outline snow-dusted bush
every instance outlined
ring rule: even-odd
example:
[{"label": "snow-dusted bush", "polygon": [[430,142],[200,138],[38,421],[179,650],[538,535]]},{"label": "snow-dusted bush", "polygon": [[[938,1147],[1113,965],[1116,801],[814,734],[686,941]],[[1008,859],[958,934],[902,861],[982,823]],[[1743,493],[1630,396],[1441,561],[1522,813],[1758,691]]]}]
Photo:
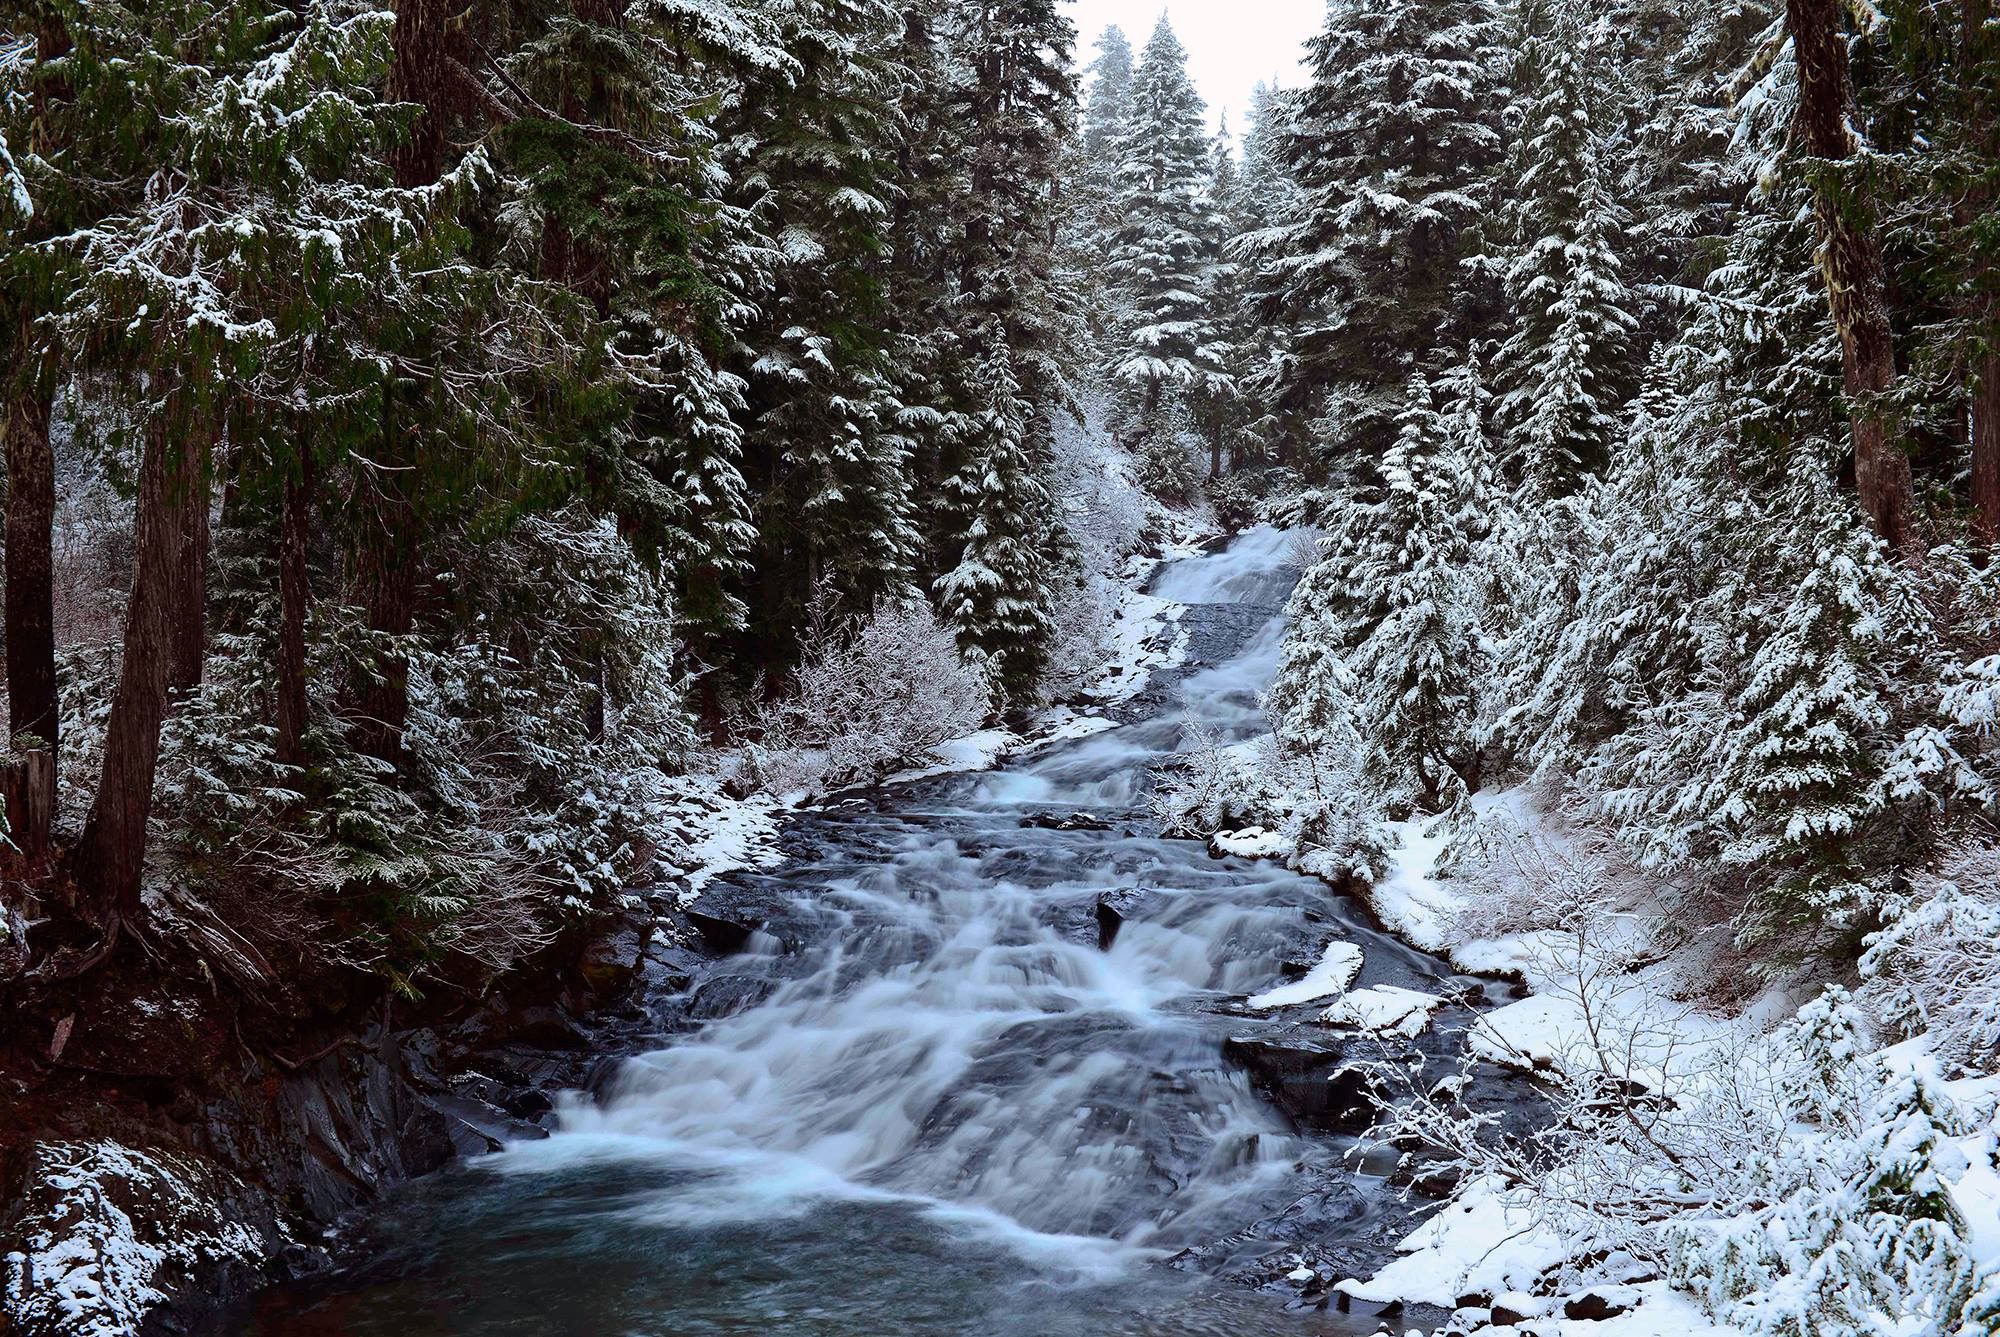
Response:
[{"label": "snow-dusted bush", "polygon": [[[1758,1057],[1776,1073],[1774,1109],[1759,1109],[1752,1129],[1770,1139],[1713,1165],[1702,1165],[1696,1193],[1729,1195],[1717,1207],[1677,1214],[1662,1233],[1670,1248],[1670,1278],[1719,1320],[1759,1337],[1875,1337],[1889,1333],[1971,1334],[1991,1330],[1972,1313],[1981,1280],[1971,1251],[1971,1231],[1950,1190],[1970,1169],[1964,1139],[1975,1123],[1942,1086],[1931,1060],[1921,1057],[1891,1065],[1868,1053],[1858,1013],[1837,988],[1806,1007],[1778,1039],[1783,1050]],[[1714,1144],[1692,1126],[1678,1144],[1691,1171],[1693,1154]],[[1981,1154],[1993,1156],[1990,1135]]]},{"label": "snow-dusted bush", "polygon": [[1274,737],[1266,736],[1247,744],[1224,746],[1212,732],[1196,727],[1154,789],[1151,806],[1166,835],[1205,839],[1220,832],[1257,826],[1280,839],[1293,866],[1320,876],[1373,878],[1386,864],[1380,812],[1361,783],[1352,761],[1332,752],[1317,755],[1285,751]]},{"label": "snow-dusted bush", "polygon": [[985,681],[960,655],[952,633],[923,600],[880,601],[866,619],[840,621],[828,617],[823,599],[802,640],[800,661],[783,696],[754,705],[741,725],[752,740],[743,751],[746,768],[759,784],[774,793],[822,793],[848,784],[877,781],[899,768],[924,759],[941,743],[975,730],[987,716],[989,697]]},{"label": "snow-dusted bush", "polygon": [[1633,979],[1631,950],[1604,907],[1577,903],[1537,966],[1578,1019],[1552,1053],[1516,1056],[1539,1067],[1549,1111],[1536,1130],[1523,1136],[1498,1130],[1498,1117],[1457,1103],[1472,1068],[1425,1087],[1386,1065],[1383,1078],[1408,1083],[1408,1096],[1388,1110],[1378,1134],[1453,1164],[1470,1193],[1501,1195],[1520,1219],[1559,1243],[1537,1289],[1560,1294],[1644,1274],[1662,1275],[1732,1330],[1781,1337],[1882,1337],[1886,1334],[1970,1334],[1988,1331],[1974,1316],[1983,1284],[1971,1256],[1969,1229],[1951,1191],[1970,1169],[1969,1151],[1990,1157],[1993,1142],[1974,1133],[1992,1111],[1967,1109],[1940,1082],[1931,1058],[1872,1054],[1857,1010],[1843,991],[1832,989],[1774,1034],[1735,1043],[1697,1044],[1689,1013],[1659,1006]]},{"label": "snow-dusted bush", "polygon": [[1062,701],[1074,695],[1088,679],[1104,666],[1111,629],[1111,611],[1114,605],[1108,583],[1100,577],[1079,573],[1076,579],[1064,581],[1051,599],[1053,631],[1043,682],[1043,695],[1051,701]]},{"label": "snow-dusted bush", "polygon": [[1991,1068],[2000,1057],[2000,851],[1989,830],[1952,846],[1938,868],[1915,876],[1911,894],[1888,907],[1888,925],[1871,936],[1860,966],[1869,983],[1862,996],[1909,1032],[1929,1031],[1931,1045],[1944,1056],[1981,1068]]}]

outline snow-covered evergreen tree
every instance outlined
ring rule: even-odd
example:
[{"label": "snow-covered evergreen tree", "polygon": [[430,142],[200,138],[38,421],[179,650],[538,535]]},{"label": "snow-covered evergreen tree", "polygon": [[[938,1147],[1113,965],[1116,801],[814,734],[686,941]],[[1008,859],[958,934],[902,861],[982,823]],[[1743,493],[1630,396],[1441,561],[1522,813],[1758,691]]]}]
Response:
[{"label": "snow-covered evergreen tree", "polygon": [[753,219],[771,266],[768,290],[751,295],[757,315],[743,329],[731,368],[747,382],[746,472],[758,494],[754,587],[742,591],[775,658],[821,579],[831,579],[846,611],[860,613],[913,577],[918,544],[907,441],[895,428],[901,406],[878,363],[889,323],[873,268],[890,221],[886,186],[897,75],[881,55],[900,28],[900,16],[887,0],[754,0],[749,9],[779,57],[731,71],[742,87],[719,122],[722,164],[733,180],[728,203]]},{"label": "snow-covered evergreen tree", "polygon": [[1539,0],[1521,14],[1522,35],[1512,83],[1526,94],[1505,183],[1509,237],[1501,280],[1514,327],[1495,360],[1499,410],[1511,469],[1534,497],[1549,497],[1573,490],[1581,471],[1602,471],[1629,386],[1635,300],[1622,280],[1620,252],[1628,217],[1611,194],[1603,144],[1609,75],[1582,0]]},{"label": "snow-covered evergreen tree", "polygon": [[966,658],[986,676],[996,706],[1030,698],[1040,679],[1053,634],[1050,500],[1035,471],[1020,392],[1002,333],[995,327],[988,335],[989,352],[984,367],[989,387],[987,405],[959,470],[943,484],[955,512],[964,517],[958,562],[937,582],[937,598]]},{"label": "snow-covered evergreen tree", "polygon": [[1403,385],[1438,338],[1455,345],[1480,328],[1484,315],[1462,290],[1460,263],[1487,208],[1491,168],[1500,159],[1505,26],[1497,0],[1338,0],[1309,48],[1312,77],[1291,121],[1288,155],[1300,196],[1282,225],[1262,235],[1258,249],[1271,256],[1278,287],[1269,306],[1296,324],[1293,356],[1285,372],[1295,391],[1325,398],[1327,449],[1380,453],[1395,436]]},{"label": "snow-covered evergreen tree", "polygon": [[1134,433],[1148,439],[1166,430],[1172,405],[1227,389],[1227,372],[1220,359],[1210,280],[1220,246],[1220,226],[1208,192],[1210,169],[1203,105],[1187,73],[1185,51],[1163,16],[1143,52],[1133,79],[1129,125],[1117,143],[1118,171],[1106,251],[1106,271],[1118,311],[1108,363]]},{"label": "snow-covered evergreen tree", "polygon": [[[1430,385],[1420,376],[1411,379],[1397,439],[1380,463],[1381,490],[1365,522],[1377,537],[1365,561],[1349,572],[1363,605],[1380,611],[1380,619],[1349,655],[1348,665],[1357,683],[1356,726],[1362,741],[1363,773],[1380,792],[1434,813],[1463,799],[1472,762],[1472,730],[1477,689],[1484,671],[1482,636],[1467,567],[1485,522],[1477,480],[1479,465],[1464,454],[1465,431],[1437,410]],[[1451,417],[1463,421],[1464,409],[1455,405]]]},{"label": "snow-covered evergreen tree", "polygon": [[1095,42],[1096,57],[1086,70],[1090,77],[1089,93],[1083,114],[1082,147],[1090,172],[1103,175],[1107,182],[1115,177],[1119,160],[1118,151],[1131,118],[1135,60],[1129,38],[1119,26],[1110,25]]},{"label": "snow-covered evergreen tree", "polygon": [[1775,1155],[1760,1167],[1765,1204],[1731,1221],[1691,1223],[1676,1231],[1675,1281],[1694,1294],[1715,1317],[1752,1334],[1865,1337],[1896,1330],[1967,1335],[1980,1331],[1974,1311],[1977,1272],[1969,1249],[1968,1224],[1949,1189],[1968,1167],[1954,1137],[1964,1132],[1963,1113],[1943,1089],[1929,1058],[1894,1072],[1868,1051],[1860,1015],[1844,991],[1835,987],[1801,1011],[1787,1033],[1794,1057],[1781,1079],[1785,1111],[1805,1133],[1782,1160]]}]

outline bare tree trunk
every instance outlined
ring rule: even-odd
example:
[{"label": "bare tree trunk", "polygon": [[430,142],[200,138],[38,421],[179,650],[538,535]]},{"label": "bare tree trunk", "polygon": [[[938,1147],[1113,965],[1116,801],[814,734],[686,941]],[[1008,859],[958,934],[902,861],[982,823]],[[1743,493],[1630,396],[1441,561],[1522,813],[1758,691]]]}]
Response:
[{"label": "bare tree trunk", "polygon": [[182,559],[175,564],[171,619],[171,640],[167,681],[172,704],[197,687],[201,679],[206,647],[206,579],[211,536],[211,462],[205,431],[196,428],[182,446],[186,465],[179,476],[187,494],[176,500],[183,522]]},{"label": "bare tree trunk", "polygon": [[[411,428],[392,420],[387,426],[382,470],[378,473],[355,559],[354,595],[365,612],[370,631],[401,642],[414,628],[418,552],[416,512],[408,491],[408,475],[417,460]],[[349,682],[342,710],[353,719],[354,744],[365,754],[397,768],[402,762],[402,737],[408,716],[408,660],[398,647],[375,658],[367,673]]]},{"label": "bare tree trunk", "polygon": [[[392,388],[381,470],[376,477],[356,560],[355,591],[371,631],[390,638],[405,638],[414,624],[419,556],[417,513],[412,494],[413,475],[420,465],[419,415],[393,413],[403,394]],[[388,91],[391,100],[417,104],[420,108],[408,142],[398,147],[391,159],[397,185],[410,189],[434,184],[442,175],[446,154],[445,95],[454,85],[446,0],[397,0]],[[398,767],[408,712],[408,663],[398,649],[372,665],[372,671],[348,685],[342,708],[355,719],[354,740],[361,752]]]},{"label": "bare tree trunk", "polygon": [[[54,469],[49,434],[51,410],[44,377],[30,372],[8,397],[5,426],[5,448],[8,484],[5,520],[6,563],[5,626],[10,733],[17,745],[30,735],[53,755],[58,747],[59,716],[54,655],[52,542],[54,507]],[[32,356],[24,317],[18,347],[24,359]]]},{"label": "bare tree trunk", "polygon": [[140,466],[133,585],[127,612],[121,672],[108,721],[101,777],[76,852],[77,881],[106,922],[137,918],[153,786],[175,642],[175,603],[195,537],[187,516],[205,441],[175,440],[181,426],[168,410],[149,431]]},{"label": "bare tree trunk", "polygon": [[[51,368],[39,362],[33,328],[35,301],[28,293],[13,293],[9,305],[19,304],[12,340],[11,378],[5,383],[4,446],[8,483],[4,523],[6,551],[4,625],[11,746],[26,754],[9,768],[4,788],[12,841],[31,860],[46,851],[55,806],[60,715],[54,653],[52,535],[54,512],[54,466],[49,436],[53,387]],[[66,24],[49,5],[32,6],[38,67],[33,75],[31,145],[33,151],[50,154],[61,146],[48,142],[51,105],[73,96],[67,83],[47,77],[47,63],[71,50]],[[47,228],[45,218],[32,220],[37,231]]]},{"label": "bare tree trunk", "polygon": [[1849,125],[1854,108],[1845,35],[1841,27],[1838,0],[1787,0],[1787,22],[1799,70],[1799,94],[1793,127],[1808,154],[1824,163],[1813,188],[1822,250],[1821,261],[1832,318],[1842,346],[1844,388],[1851,401],[1851,421],[1857,493],[1875,532],[1896,552],[1911,559],[1921,555],[1916,529],[1913,480],[1909,459],[1893,430],[1884,401],[1895,382],[1893,335],[1888,313],[1885,270],[1873,201],[1862,188],[1840,178],[1840,167],[1854,157],[1858,148]]},{"label": "bare tree trunk", "polygon": [[[2000,297],[1990,263],[1983,258],[1975,261],[1972,286],[1975,334],[1983,345],[1973,358],[1970,414],[1971,488],[1974,511],[1974,537],[1981,546],[1990,549],[2000,538]],[[1985,82],[1993,40],[1986,31],[1992,15],[1992,0],[1963,0],[1961,12],[1961,76],[1968,98],[1968,138],[1989,165],[2000,149],[2000,118],[1996,118],[1996,92]],[[1996,206],[1992,181],[1982,176],[1966,193],[1962,223],[1976,223]]]},{"label": "bare tree trunk", "polygon": [[305,654],[305,625],[310,599],[308,544],[312,500],[316,479],[310,448],[302,448],[300,471],[286,482],[282,508],[279,559],[280,615],[278,680],[275,709],[277,759],[289,766],[305,765],[303,738],[308,712]]}]

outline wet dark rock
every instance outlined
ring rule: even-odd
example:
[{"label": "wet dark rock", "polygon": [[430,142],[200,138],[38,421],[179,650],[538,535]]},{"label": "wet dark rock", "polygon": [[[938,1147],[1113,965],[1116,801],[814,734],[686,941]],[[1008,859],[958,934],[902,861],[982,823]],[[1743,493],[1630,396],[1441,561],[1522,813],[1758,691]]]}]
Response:
[{"label": "wet dark rock", "polygon": [[717,952],[725,955],[734,954],[744,949],[754,933],[762,927],[761,919],[741,918],[711,913],[704,909],[691,908],[684,911],[687,918],[708,945]]},{"label": "wet dark rock", "polygon": [[735,1015],[764,1001],[776,987],[775,981],[759,976],[727,974],[717,974],[700,981],[684,1007],[685,1016],[697,1020],[714,1020]]},{"label": "wet dark rock", "polygon": [[1300,1196],[1280,1213],[1255,1223],[1248,1232],[1261,1238],[1297,1243],[1315,1243],[1336,1237],[1369,1215],[1369,1204],[1350,1176],[1342,1172],[1319,1169],[1309,1180]]},{"label": "wet dark rock", "polygon": [[1615,1301],[1598,1291],[1587,1291],[1565,1302],[1564,1315],[1570,1320],[1596,1322],[1618,1317],[1628,1312],[1631,1306]]},{"label": "wet dark rock", "polygon": [[592,1047],[593,1041],[572,1016],[557,1007],[544,1005],[520,1009],[515,1015],[507,1036],[514,1043],[549,1050],[584,1052]]},{"label": "wet dark rock", "polygon": [[1301,1124],[1309,1127],[1354,1132],[1363,1131],[1375,1121],[1382,1094],[1369,1066],[1344,1062],[1344,1039],[1307,1023],[1229,1038],[1224,1045],[1225,1057],[1245,1068],[1256,1083]]},{"label": "wet dark rock", "polygon": [[1065,814],[1051,813],[1036,813],[1023,818],[1020,823],[1021,828],[1059,831],[1108,831],[1114,829],[1114,821],[1088,812],[1078,811]]},{"label": "wet dark rock", "polygon": [[585,947],[578,965],[578,971],[596,999],[605,1000],[621,996],[632,987],[653,928],[651,915],[631,915],[592,939]]},{"label": "wet dark rock", "polygon": [[81,1009],[71,1014],[67,1038],[60,1050],[61,1065],[112,1076],[180,1080],[212,1070],[235,1047],[232,1018],[213,994],[159,987],[132,1001],[132,1006],[117,1011]]},{"label": "wet dark rock", "polygon": [[820,927],[799,906],[797,879],[758,874],[741,874],[711,883],[682,911],[703,944],[716,954],[728,955],[745,950],[754,935],[765,934],[788,946],[809,939]]},{"label": "wet dark rock", "polygon": [[1123,925],[1141,914],[1156,898],[1156,893],[1146,888],[1122,888],[1103,893],[1098,897],[1095,908],[1095,916],[1099,931],[1098,944],[1100,950],[1109,950]]},{"label": "wet dark rock", "polygon": [[1393,1186],[1406,1187],[1417,1196],[1433,1200],[1442,1200],[1449,1197],[1464,1180],[1464,1170],[1456,1165],[1437,1162],[1429,1162],[1412,1157],[1405,1159],[1390,1176],[1389,1181]]},{"label": "wet dark rock", "polygon": [[1490,1321],[1497,1326],[1516,1326],[1538,1316],[1515,1308],[1504,1302],[1495,1302],[1490,1309]]}]

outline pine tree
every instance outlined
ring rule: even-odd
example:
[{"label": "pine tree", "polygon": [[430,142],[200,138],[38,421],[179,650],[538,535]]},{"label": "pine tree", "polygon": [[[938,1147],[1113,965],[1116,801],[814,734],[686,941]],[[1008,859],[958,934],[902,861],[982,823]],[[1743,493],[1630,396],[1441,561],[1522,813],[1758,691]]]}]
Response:
[{"label": "pine tree", "polygon": [[[50,326],[73,354],[65,373],[135,390],[126,412],[139,457],[138,545],[120,679],[111,707],[101,778],[74,855],[78,874],[115,918],[136,915],[163,718],[199,685],[208,649],[209,521],[219,442],[228,433],[235,481],[252,498],[268,481],[304,475],[384,372],[376,351],[353,336],[399,294],[400,261],[428,246],[431,202],[352,189],[355,178],[383,185],[372,151],[390,142],[394,124],[368,90],[388,63],[390,29],[381,14],[352,15],[335,6],[222,8],[191,0],[142,15],[110,8],[93,12],[90,31],[69,30],[76,44],[68,75],[79,95],[118,90],[97,109],[147,120],[138,162],[124,137],[75,137],[68,172],[106,185],[146,160],[179,164],[178,194],[129,189],[106,195],[107,211],[66,238],[77,276]],[[303,688],[291,637],[280,663],[281,704],[295,709]],[[294,588],[287,624],[304,616]],[[189,37],[213,27],[224,36],[212,42]]]},{"label": "pine tree", "polygon": [[1119,162],[1106,267],[1118,311],[1109,368],[1136,436],[1149,440],[1168,430],[1172,406],[1201,396],[1225,394],[1230,383],[1219,358],[1210,279],[1219,249],[1220,225],[1208,195],[1209,162],[1202,103],[1186,72],[1186,53],[1163,16],[1143,53],[1133,81],[1131,120],[1117,147]]},{"label": "pine tree", "polygon": [[751,10],[781,58],[732,70],[742,89],[719,120],[723,165],[732,179],[728,203],[754,221],[770,264],[767,289],[751,295],[757,314],[745,322],[730,368],[746,382],[745,472],[757,495],[755,575],[740,595],[753,611],[759,660],[783,664],[818,583],[829,581],[843,613],[859,613],[912,579],[918,543],[907,440],[894,426],[901,406],[881,365],[891,322],[876,272],[890,219],[885,176],[893,159],[893,112],[897,74],[880,55],[900,29],[900,17],[886,0],[758,0]]},{"label": "pine tree", "polygon": [[617,512],[628,537],[675,572],[676,603],[691,635],[706,645],[743,625],[746,608],[729,586],[742,577],[755,534],[742,467],[743,382],[718,364],[732,334],[725,316],[743,282],[734,253],[745,243],[746,221],[730,214],[720,197],[712,132],[693,115],[725,61],[771,60],[772,51],[699,10],[662,24],[655,14],[561,3],[523,41],[510,66],[532,105],[504,126],[496,147],[522,187],[517,223],[538,226],[538,272],[589,300],[619,356],[615,365],[625,381],[617,404],[608,406],[586,465],[600,505]]},{"label": "pine tree", "polygon": [[1098,55],[1086,71],[1092,78],[1083,124],[1082,149],[1093,172],[1100,172],[1108,178],[1116,175],[1119,145],[1125,136],[1131,116],[1135,63],[1129,39],[1121,28],[1114,24],[1105,29],[1094,45]]},{"label": "pine tree", "polygon": [[1775,878],[1759,920],[1743,927],[1753,937],[1824,925],[1839,931],[1871,900],[1864,876],[1861,837],[1890,799],[1880,781],[1887,765],[1893,692],[1886,661],[1893,653],[1879,612],[1896,598],[1872,540],[1856,529],[1824,466],[1807,458],[1797,470],[1778,522],[1808,540],[1795,590],[1773,613],[1772,624],[1748,662],[1717,777],[1718,823],[1734,836],[1720,851],[1722,861]]},{"label": "pine tree", "polygon": [[1501,279],[1515,328],[1498,355],[1499,409],[1513,471],[1535,497],[1557,496],[1574,489],[1580,472],[1603,470],[1629,384],[1630,341],[1636,326],[1633,297],[1622,282],[1619,250],[1628,220],[1608,190],[1599,125],[1608,75],[1579,0],[1548,0],[1525,11],[1514,85],[1529,92],[1506,178],[1510,238]]},{"label": "pine tree", "polygon": [[966,197],[958,202],[959,322],[966,332],[997,327],[1031,425],[1052,408],[1050,401],[1061,394],[1062,344],[1070,313],[1053,264],[1053,191],[1065,148],[1074,133],[1076,87],[1070,64],[1075,29],[1054,0],[1025,3],[986,0],[957,7],[951,31],[957,60],[963,68],[952,101],[969,166]]},{"label": "pine tree", "polygon": [[1485,324],[1486,313],[1461,284],[1461,261],[1473,246],[1475,226],[1486,210],[1491,169],[1500,157],[1501,56],[1504,34],[1500,6],[1491,0],[1346,0],[1330,7],[1325,29],[1308,45],[1313,77],[1293,117],[1287,155],[1301,196],[1282,225],[1266,234],[1259,249],[1272,256],[1276,288],[1267,302],[1269,314],[1294,322],[1297,331],[1283,391],[1288,401],[1324,400],[1328,449],[1378,455],[1394,439],[1403,386],[1435,339],[1458,344]]},{"label": "pine tree", "polygon": [[1303,463],[1310,419],[1296,393],[1298,331],[1291,320],[1277,314],[1286,282],[1284,224],[1300,206],[1299,191],[1286,156],[1296,96],[1260,83],[1253,92],[1233,205],[1226,207],[1225,219],[1230,236],[1224,253],[1233,267],[1231,297],[1224,307],[1235,357],[1242,417],[1234,453],[1251,461],[1296,466]]},{"label": "pine tree", "polygon": [[992,330],[985,369],[990,385],[988,404],[963,466],[944,485],[957,512],[965,517],[963,545],[957,563],[936,585],[937,598],[966,658],[986,676],[996,705],[1031,699],[1045,665],[1053,628],[1051,619],[1050,500],[1035,473],[1019,391],[1001,332]]},{"label": "pine tree", "polygon": [[1479,465],[1464,454],[1467,416],[1477,412],[1476,400],[1440,415],[1426,380],[1412,377],[1397,440],[1380,464],[1381,494],[1366,521],[1379,538],[1369,554],[1374,559],[1350,573],[1364,603],[1381,609],[1382,617],[1347,661],[1358,684],[1357,729],[1363,741],[1363,772],[1380,791],[1433,813],[1450,807],[1465,796],[1477,688],[1483,673],[1483,648],[1466,568],[1485,523],[1477,482]]}]

